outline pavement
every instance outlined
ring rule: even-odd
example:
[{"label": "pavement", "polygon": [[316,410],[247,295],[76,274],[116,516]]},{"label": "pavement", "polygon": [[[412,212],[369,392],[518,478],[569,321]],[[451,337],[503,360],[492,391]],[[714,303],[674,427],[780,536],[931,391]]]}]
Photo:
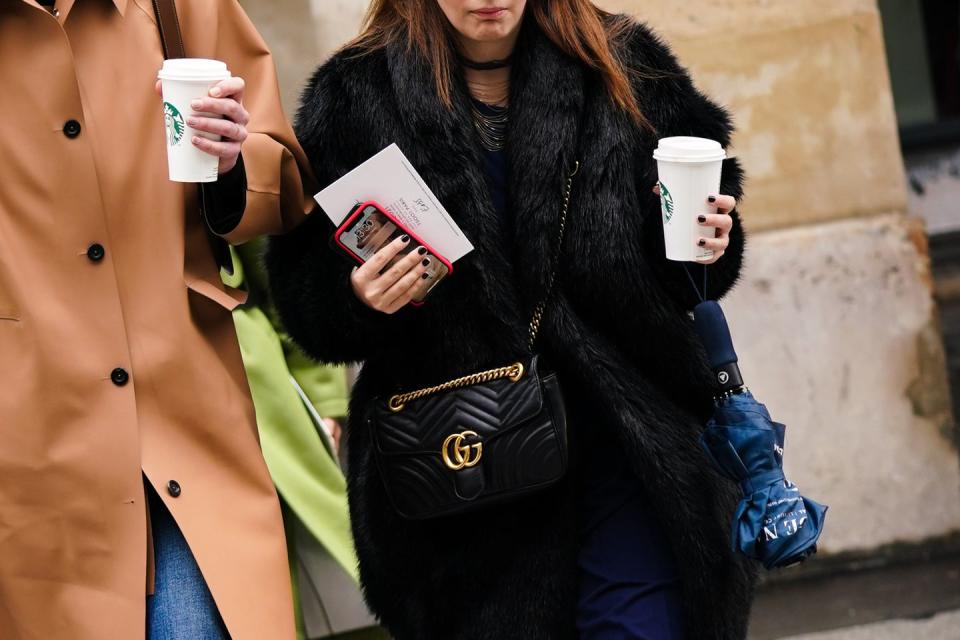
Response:
[{"label": "pavement", "polygon": [[899,640],[960,640],[960,551],[954,547],[942,552],[839,569],[825,565],[826,570],[818,570],[817,561],[813,560],[807,571],[775,574],[760,586],[754,607],[749,640],[880,640],[888,638]]},{"label": "pavement", "polygon": [[895,620],[817,633],[786,637],[784,640],[960,640],[960,611],[954,611],[939,614],[925,620]]}]

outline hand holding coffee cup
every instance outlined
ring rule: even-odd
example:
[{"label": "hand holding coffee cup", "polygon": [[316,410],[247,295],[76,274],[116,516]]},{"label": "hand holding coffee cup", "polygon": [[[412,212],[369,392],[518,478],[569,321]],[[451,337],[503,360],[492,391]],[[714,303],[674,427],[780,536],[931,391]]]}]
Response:
[{"label": "hand holding coffee cup", "polygon": [[737,204],[731,196],[719,194],[722,164],[726,155],[720,143],[709,139],[689,137],[661,138],[654,156],[658,163],[659,183],[653,190],[660,196],[667,258],[676,261],[694,261],[706,264],[717,262],[729,244],[729,234],[734,223],[730,214]]},{"label": "hand holding coffee cup", "polygon": [[220,174],[228,172],[236,165],[242,146],[248,135],[246,128],[250,115],[243,106],[244,79],[231,77],[225,63],[213,60],[189,59],[166,60],[158,76],[157,90],[163,95],[170,180],[181,182],[214,182]]},{"label": "hand holding coffee cup", "polygon": [[[702,229],[703,235],[696,238],[697,246],[714,253],[711,258],[698,258],[696,261],[702,264],[712,264],[718,261],[724,254],[726,249],[729,245],[729,235],[733,226],[733,219],[730,214],[736,207],[737,201],[733,196],[719,194],[708,196],[706,202],[706,210],[713,210],[717,213],[706,213],[698,215],[698,223]],[[659,184],[653,186],[652,190],[656,195],[661,196]]]},{"label": "hand holding coffee cup", "polygon": [[[209,134],[211,137],[194,136],[191,142],[199,149],[218,158],[218,173],[222,175],[230,171],[236,165],[242,146],[248,136],[246,126],[251,118],[248,111],[243,107],[244,79],[237,77],[232,77],[216,84],[208,91],[210,96],[192,101],[191,106],[196,113],[215,114],[220,117],[192,116],[187,118],[187,125],[199,132]],[[219,140],[214,138],[219,135]]]}]

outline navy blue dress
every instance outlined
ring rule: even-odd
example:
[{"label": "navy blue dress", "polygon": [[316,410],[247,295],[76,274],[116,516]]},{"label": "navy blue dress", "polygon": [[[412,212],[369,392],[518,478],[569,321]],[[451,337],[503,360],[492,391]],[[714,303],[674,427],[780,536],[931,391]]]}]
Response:
[{"label": "navy blue dress", "polygon": [[[639,490],[638,481],[629,468],[623,450],[614,442],[612,433],[602,428],[585,430],[577,444],[581,477],[580,511],[579,592],[577,625],[581,640],[678,640],[683,638],[682,612],[678,572],[675,558],[661,528],[651,514]],[[507,153],[502,150],[492,150],[481,145],[485,158],[487,178],[493,205],[504,221],[510,223],[508,183],[509,169]],[[501,115],[503,110],[475,101],[477,110],[486,115]],[[575,420],[590,419],[572,414]]]}]

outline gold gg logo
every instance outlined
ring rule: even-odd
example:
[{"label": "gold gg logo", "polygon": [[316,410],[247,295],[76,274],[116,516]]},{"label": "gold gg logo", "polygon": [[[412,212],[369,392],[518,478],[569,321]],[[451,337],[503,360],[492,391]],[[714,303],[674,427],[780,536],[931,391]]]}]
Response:
[{"label": "gold gg logo", "polygon": [[464,444],[465,439],[469,437],[479,437],[475,431],[464,431],[464,432],[447,437],[443,444],[441,453],[445,465],[450,469],[456,471],[476,466],[481,459],[483,446],[482,442],[471,445]]}]

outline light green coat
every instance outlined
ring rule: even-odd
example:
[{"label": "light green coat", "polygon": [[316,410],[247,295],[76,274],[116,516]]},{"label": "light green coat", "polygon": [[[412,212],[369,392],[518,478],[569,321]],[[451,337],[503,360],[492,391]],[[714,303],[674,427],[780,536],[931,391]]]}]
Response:
[{"label": "light green coat", "polygon": [[278,492],[286,504],[345,570],[356,578],[356,563],[347,508],[345,480],[336,462],[290,379],[294,378],[323,417],[346,415],[346,378],[343,369],[318,366],[296,351],[274,328],[266,314],[258,307],[236,310],[234,318],[256,411],[263,453]]},{"label": "light green coat", "polygon": [[[347,414],[348,391],[346,373],[343,368],[319,365],[310,360],[275,325],[267,310],[247,304],[234,312],[234,319],[255,408],[263,454],[288,516],[292,513],[350,576],[357,582],[357,566],[348,513],[345,479],[327,440],[318,431],[315,421],[297,390],[298,385],[320,417],[341,417]],[[235,251],[235,273],[231,276],[223,274],[225,282],[233,287],[245,282],[254,292],[265,285],[257,256],[259,248],[254,242]],[[379,632],[357,635],[351,633],[350,638],[382,638]],[[294,550],[291,546],[291,567],[295,572]],[[295,594],[297,582],[295,574],[293,578]]]}]

